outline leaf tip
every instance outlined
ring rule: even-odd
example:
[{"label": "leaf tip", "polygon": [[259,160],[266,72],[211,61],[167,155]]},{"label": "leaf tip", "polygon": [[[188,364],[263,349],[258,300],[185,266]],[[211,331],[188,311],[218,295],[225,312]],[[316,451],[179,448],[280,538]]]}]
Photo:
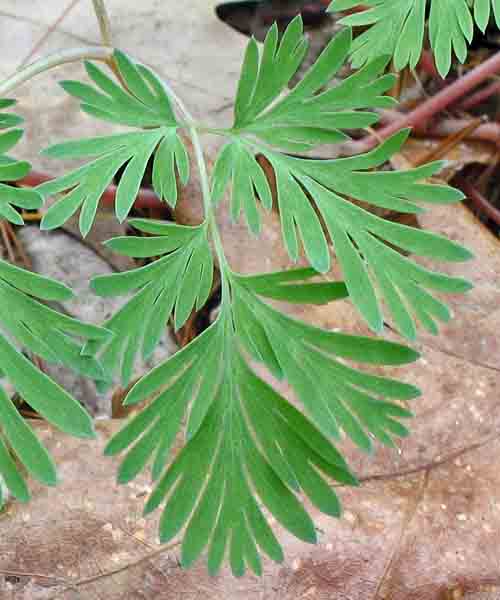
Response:
[{"label": "leaf tip", "polygon": [[42,218],[40,222],[39,227],[41,231],[48,231],[54,228],[54,226],[50,224],[50,223],[47,218],[46,219],[47,215],[46,213]]}]

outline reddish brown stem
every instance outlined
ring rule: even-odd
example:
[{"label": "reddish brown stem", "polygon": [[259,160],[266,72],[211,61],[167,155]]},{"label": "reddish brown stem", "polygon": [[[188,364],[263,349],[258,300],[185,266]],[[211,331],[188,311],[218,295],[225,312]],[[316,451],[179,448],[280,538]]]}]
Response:
[{"label": "reddish brown stem", "polygon": [[[474,123],[474,119],[459,119],[447,118],[435,123],[429,128],[420,128],[412,130],[415,136],[432,137],[440,138],[458,134],[469,127]],[[466,135],[465,140],[476,140],[490,142],[500,146],[500,124],[495,122],[487,122],[482,124]],[[401,117],[398,111],[390,110],[384,110],[379,112],[380,116],[380,123],[385,124],[389,124]]]},{"label": "reddish brown stem", "polygon": [[[420,130],[415,133],[418,135],[422,135],[434,137],[445,137],[457,134],[471,125],[472,120],[464,119],[444,119],[433,126],[431,130],[424,132]],[[467,135],[465,139],[472,140],[476,140],[490,142],[500,147],[500,124],[494,122],[490,122],[479,125],[472,133]]]},{"label": "reddish brown stem", "polygon": [[[134,204],[135,208],[165,208],[166,204],[162,203],[154,191],[142,188],[139,192]],[[30,187],[34,187],[48,181],[52,180],[54,178],[46,174],[36,171],[32,171],[18,183],[23,186]],[[116,191],[117,187],[114,185],[110,185],[102,195],[101,200],[105,205],[114,205],[116,196]]]},{"label": "reddish brown stem", "polygon": [[473,120],[461,130],[445,137],[437,146],[424,154],[412,162],[413,167],[421,166],[429,162],[443,159],[447,156],[449,152],[475,131],[480,125],[483,119],[477,118]]},{"label": "reddish brown stem", "polygon": [[461,98],[469,91],[500,71],[500,51],[483,63],[477,66],[464,76],[456,80],[432,97],[423,102],[419,107],[400,117],[390,124],[378,130],[375,135],[371,135],[357,142],[345,146],[349,154],[357,154],[371,150],[383,140],[391,136],[402,129],[409,127],[425,129],[433,117]]},{"label": "reddish brown stem", "polygon": [[455,177],[453,182],[455,186],[462,190],[463,192],[469,199],[481,212],[487,216],[499,226],[500,226],[500,211],[491,204],[468,180],[461,176]]},{"label": "reddish brown stem", "polygon": [[491,97],[491,96],[500,92],[500,81],[495,81],[484,88],[478,91],[472,95],[461,102],[458,106],[458,108],[465,111],[475,107]]}]

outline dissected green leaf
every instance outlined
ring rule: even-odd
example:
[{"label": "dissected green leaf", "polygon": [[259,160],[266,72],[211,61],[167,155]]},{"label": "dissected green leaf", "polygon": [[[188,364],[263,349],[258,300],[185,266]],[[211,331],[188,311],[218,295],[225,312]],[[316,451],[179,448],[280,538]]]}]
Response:
[{"label": "dissected green leaf", "polygon": [[126,90],[93,64],[86,63],[87,74],[97,87],[75,81],[66,81],[61,84],[67,93],[81,100],[81,109],[97,118],[141,130],[67,142],[50,146],[44,153],[55,158],[94,158],[91,162],[51,181],[38,186],[37,191],[45,198],[61,193],[66,194],[51,206],[43,217],[41,225],[43,229],[53,229],[60,226],[80,209],[80,229],[83,235],[88,235],[94,221],[100,198],[119,171],[123,169],[116,192],[115,213],[121,222],[127,217],[138,193],[149,161],[153,159],[153,187],[158,196],[174,207],[177,199],[177,172],[181,183],[185,185],[189,178],[189,162],[186,150],[177,130],[179,124],[174,116],[169,98],[161,82],[153,72],[142,65],[135,63],[120,51],[115,51],[115,59]]},{"label": "dissected green leaf", "polygon": [[[72,291],[65,285],[0,260],[0,378],[7,378],[24,400],[45,419],[67,433],[82,437],[94,437],[93,426],[90,417],[80,404],[32,363],[22,352],[30,352],[47,361],[62,364],[94,379],[105,379],[106,375],[94,357],[82,355],[81,340],[109,338],[110,333],[98,327],[84,324],[45,305],[41,301],[64,301],[72,298]],[[15,457],[32,477],[47,485],[56,485],[57,479],[55,467],[49,455],[0,385],[0,474],[11,493],[21,501],[29,500],[29,491]],[[24,224],[21,216],[13,207],[28,209],[39,209],[43,199],[37,191],[0,183],[0,217],[19,225]],[[0,134],[0,181],[14,183],[29,172],[30,165],[23,161],[18,161],[5,155],[21,138],[22,130],[13,129]],[[0,112],[0,130],[17,125],[22,119]],[[0,100],[0,110],[10,107],[14,101]]]},{"label": "dissected green leaf", "polygon": [[[243,64],[236,107],[245,105],[245,110],[236,110],[233,133],[254,135],[265,142],[284,150],[301,152],[325,143],[337,143],[349,137],[342,130],[367,127],[378,120],[376,113],[359,110],[369,107],[385,108],[394,105],[394,99],[382,94],[395,83],[392,75],[380,75],[387,61],[377,60],[334,86],[328,87],[347,58],[351,43],[351,31],[346,29],[332,39],[315,63],[309,69],[299,84],[289,91],[287,86],[302,62],[307,44],[302,32],[302,20],[297,16],[288,27],[280,43],[277,42],[275,28],[271,28],[266,38],[257,77],[253,79],[253,85],[241,85],[242,81],[252,80],[249,69],[254,70],[253,64]],[[248,47],[251,54],[255,43],[252,39]],[[275,102],[279,95],[285,91],[286,95]]]},{"label": "dissected green leaf", "polygon": [[102,350],[101,361],[108,372],[119,370],[123,386],[128,385],[136,357],[141,349],[144,358],[149,357],[159,342],[168,320],[173,315],[175,329],[182,327],[194,309],[199,309],[204,305],[212,288],[213,272],[213,260],[207,239],[205,226],[188,227],[166,222],[138,220],[130,221],[137,229],[154,234],[149,237],[128,236],[111,240],[106,245],[118,253],[134,257],[163,257],[149,265],[130,271],[95,278],[91,284],[96,293],[103,296],[122,295],[137,292],[104,326],[115,334],[109,345],[106,340],[95,340],[86,345],[85,354],[98,355]]},{"label": "dissected green leaf", "polygon": [[[302,250],[313,268],[320,273],[326,273],[331,265],[329,241],[341,266],[348,294],[373,331],[381,331],[384,317],[381,304],[383,298],[400,333],[412,340],[416,335],[416,319],[425,328],[434,333],[438,332],[436,320],[447,321],[450,315],[442,301],[430,295],[431,290],[451,293],[466,291],[470,286],[467,282],[425,269],[382,243],[416,255],[444,261],[462,261],[472,257],[467,250],[441,236],[385,220],[352,203],[350,199],[397,212],[416,213],[423,211],[421,204],[447,204],[462,200],[462,193],[444,185],[432,185],[424,181],[440,170],[442,163],[437,162],[404,171],[373,170],[384,165],[406,140],[409,131],[400,131],[371,152],[350,158],[317,160],[283,154],[277,150],[303,151],[325,141],[319,127],[339,130],[366,126],[374,115],[360,110],[368,106],[382,107],[393,101],[383,94],[393,83],[392,77],[381,75],[387,60],[377,58],[352,75],[329,87],[329,82],[342,65],[349,52],[351,41],[349,29],[335,36],[298,85],[280,97],[299,62],[292,61],[293,49],[301,47],[302,31],[300,19],[296,19],[290,25],[279,44],[273,29],[269,32],[259,62],[258,77],[250,82],[256,60],[254,42],[250,41],[238,91],[237,114],[231,139],[217,157],[212,178],[212,199],[217,203],[231,182],[231,216],[236,221],[243,209],[250,231],[259,233],[260,217],[257,196],[266,209],[272,208],[272,198],[266,177],[256,158],[260,153],[271,164],[276,180],[277,200],[285,245],[292,260],[297,262]],[[304,133],[308,129],[309,148],[283,145],[282,133],[294,124]],[[301,287],[297,297],[307,299],[307,288]],[[276,75],[282,66],[287,74]],[[286,290],[275,291],[275,299]]]},{"label": "dissected green leaf", "polygon": [[276,300],[280,300],[292,303],[305,304],[324,304],[336,300],[345,298],[349,295],[344,282],[328,282],[324,281],[308,283],[303,282],[319,275],[313,268],[302,268],[259,275],[240,277],[238,279],[240,283],[259,295]]},{"label": "dissected green leaf", "polygon": [[[406,435],[408,430],[399,422],[412,414],[391,399],[409,400],[419,394],[417,388],[394,380],[365,373],[344,364],[339,358],[368,362],[395,364],[415,360],[418,354],[398,344],[323,331],[287,317],[256,298],[256,294],[271,294],[277,289],[311,278],[315,273],[310,268],[252,277],[231,276],[231,304],[223,304],[219,317],[202,335],[139,381],[129,393],[124,403],[133,405],[153,396],[153,400],[108,443],[107,454],[126,453],[118,474],[121,482],[129,481],[151,462],[156,486],[145,507],[147,513],[163,505],[159,538],[165,543],[185,528],[181,562],[188,567],[206,549],[209,571],[216,573],[226,557],[237,577],[248,567],[258,574],[261,570],[259,552],[264,552],[274,560],[282,560],[281,549],[261,507],[270,512],[280,524],[304,541],[315,542],[315,528],[296,494],[302,491],[319,510],[337,517],[341,506],[329,480],[355,486],[357,480],[328,438],[342,429],[364,449],[370,449],[373,437],[391,446],[394,437]],[[277,364],[309,414],[310,421],[258,376],[244,358],[247,352],[274,372]],[[187,441],[170,464],[168,452],[185,419]],[[321,300],[329,300],[329,293],[320,292]],[[260,327],[261,335],[248,335]]]},{"label": "dissected green leaf", "polygon": [[497,27],[500,27],[500,2],[496,0],[368,0],[361,2],[357,0],[333,0],[329,10],[340,11],[354,8],[363,9],[341,19],[341,23],[354,27],[369,27],[356,38],[352,47],[353,66],[358,67],[378,56],[393,55],[395,67],[400,70],[407,65],[414,69],[421,56],[425,33],[426,7],[430,7],[429,16],[429,37],[438,70],[444,78],[450,70],[453,53],[462,64],[467,57],[467,45],[471,43],[475,23],[483,33],[493,14]]},{"label": "dissected green leaf", "polygon": [[[308,50],[301,19],[294,19],[280,39],[276,25],[271,28],[260,51],[254,39],[249,41],[236,96],[233,125],[214,165],[210,191],[202,180],[207,220],[194,228],[163,221],[132,219],[129,223],[142,235],[118,237],[106,243],[109,248],[129,257],[154,260],[130,271],[94,278],[91,288],[100,296],[127,296],[125,304],[99,330],[64,317],[27,295],[30,283],[21,272],[0,266],[0,303],[16,304],[1,324],[19,343],[47,360],[57,360],[96,380],[100,389],[107,388],[118,370],[123,387],[129,384],[138,354],[149,358],[171,317],[176,330],[209,299],[214,273],[211,241],[219,261],[222,303],[217,317],[199,336],[136,383],[125,397],[125,405],[147,404],[127,422],[106,448],[107,455],[124,454],[117,480],[126,484],[150,466],[155,486],[145,508],[146,514],[161,506],[160,539],[164,543],[183,532],[182,563],[188,567],[205,552],[209,571],[216,574],[226,560],[235,576],[262,572],[261,552],[280,562],[284,555],[270,524],[270,517],[300,539],[314,544],[317,533],[301,497],[325,514],[339,517],[342,507],[332,484],[357,485],[357,480],[332,441],[347,436],[363,451],[371,451],[375,442],[391,447],[409,432],[404,422],[413,415],[403,403],[420,395],[414,386],[364,370],[359,365],[403,365],[416,360],[419,353],[401,344],[317,328],[278,311],[274,302],[322,304],[349,297],[373,330],[382,331],[385,305],[399,331],[410,340],[416,337],[416,321],[435,334],[438,321],[448,321],[451,312],[434,293],[466,292],[469,282],[423,267],[407,254],[445,261],[468,260],[470,252],[444,237],[381,218],[359,206],[359,202],[403,213],[421,213],[423,204],[446,204],[461,201],[461,194],[452,188],[426,182],[443,167],[438,162],[405,171],[380,170],[402,146],[409,132],[401,131],[369,153],[348,158],[320,161],[298,155],[322,145],[339,143],[352,131],[374,124],[378,115],[366,109],[391,107],[395,99],[384,94],[394,83],[394,75],[384,74],[388,61],[374,45],[364,56],[348,28],[335,37],[293,90],[287,89]],[[153,188],[174,208],[177,200],[177,181],[188,183],[190,162],[178,128],[193,123],[178,123],[160,79],[119,51],[113,56],[120,75],[118,84],[91,63],[86,69],[95,86],[64,81],[63,88],[82,102],[82,109],[97,118],[137,129],[109,136],[68,142],[48,148],[47,154],[60,158],[93,158],[91,162],[37,189],[44,196],[65,193],[46,213],[42,226],[56,228],[79,209],[82,233],[90,231],[102,192],[120,169],[115,211],[121,221],[129,214],[148,163],[152,165]],[[271,211],[274,199],[266,174],[256,158],[260,155],[270,164],[276,179],[276,197],[286,249],[294,263],[305,255],[311,267],[254,275],[234,274],[224,258],[210,204],[217,205],[231,186],[230,215],[235,222],[243,212],[250,231],[257,236],[261,228],[260,204]],[[65,430],[85,435],[85,419],[72,403],[13,348],[9,341],[0,337],[3,374],[18,382],[19,390],[37,410]],[[8,400],[2,398],[7,442],[36,477],[51,483],[50,463],[33,464],[38,443],[20,428]],[[404,1],[390,10],[403,12],[412,50],[395,47],[400,61],[417,61],[421,34],[417,0]],[[27,494],[5,447],[0,444],[0,472],[21,499]],[[256,373],[255,363],[279,380],[286,380],[296,403],[292,404]],[[36,298],[60,299],[67,291],[39,278],[33,280]],[[335,79],[352,50],[364,67],[348,77]],[[438,25],[432,4],[430,33],[435,45],[443,44],[443,31],[454,24]],[[399,20],[387,15],[388,45],[397,44]],[[330,280],[332,250],[340,264],[344,281]],[[445,0],[439,8],[441,20],[463,0]],[[485,23],[487,7],[478,1],[474,6],[476,21]],[[29,437],[20,452],[13,442],[15,432]],[[375,12],[389,5],[389,0],[367,0]],[[464,43],[453,33],[453,50],[462,57]],[[7,162],[3,171],[13,178],[19,168]],[[5,149],[17,141],[15,132],[2,140]],[[470,36],[462,11],[461,36]],[[56,411],[49,395],[58,397],[63,408]],[[339,0],[336,5],[353,6],[358,3]],[[83,351],[75,337],[86,340]],[[47,393],[34,398],[36,388]]]},{"label": "dissected green leaf", "polygon": [[[0,218],[20,226],[24,223],[21,214],[13,207],[28,209],[39,209],[42,204],[42,197],[34,190],[8,185],[4,182],[12,183],[26,176],[29,172],[31,167],[29,163],[12,158],[6,154],[19,142],[23,134],[23,129],[13,129],[0,134]],[[21,118],[16,115],[0,112],[0,131],[13,127],[22,122]],[[11,107],[16,102],[9,100],[0,100],[0,110]]]},{"label": "dissected green leaf", "polygon": [[[80,437],[94,437],[93,426],[90,417],[80,404],[25,357],[18,348],[32,353],[47,361],[64,365],[82,374],[100,380],[108,377],[93,356],[83,356],[80,340],[96,339],[107,340],[111,333],[96,326],[86,324],[60,313],[40,302],[39,300],[66,300],[72,296],[71,290],[64,285],[41,276],[0,261],[0,306],[9,308],[0,315],[0,378],[6,377],[24,400],[45,419],[65,432]],[[0,385],[0,472],[12,493],[21,500],[28,500],[29,493],[15,461],[10,458],[9,449],[13,451],[30,475],[46,485],[54,485],[57,481],[55,469],[51,459],[30,428],[20,415]],[[8,442],[7,448],[2,440]]]}]

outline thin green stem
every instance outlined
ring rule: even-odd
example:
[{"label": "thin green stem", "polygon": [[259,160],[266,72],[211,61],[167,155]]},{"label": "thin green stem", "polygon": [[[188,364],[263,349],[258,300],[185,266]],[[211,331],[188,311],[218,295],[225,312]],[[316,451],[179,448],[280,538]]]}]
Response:
[{"label": "thin green stem", "polygon": [[230,137],[231,135],[231,130],[227,129],[219,128],[215,128],[198,124],[196,128],[198,132],[222,136],[225,137]]},{"label": "thin green stem", "polygon": [[106,9],[105,5],[104,0],[92,0],[93,2],[94,11],[96,15],[99,26],[102,41],[104,46],[110,47],[113,45],[112,42],[111,29],[109,16]]},{"label": "thin green stem", "polygon": [[112,58],[113,52],[113,48],[101,47],[81,47],[72,49],[59,51],[34,62],[19,71],[0,83],[0,97],[7,95],[21,85],[36,76],[58,66],[82,60],[94,60],[108,62]]},{"label": "thin green stem", "polygon": [[204,208],[206,219],[211,229],[216,253],[221,269],[225,271],[229,271],[229,266],[223,248],[222,242],[216,220],[211,199],[211,194],[209,186],[209,180],[205,160],[198,133],[194,124],[189,130],[192,141],[200,176]]},{"label": "thin green stem", "polygon": [[[205,158],[199,136],[199,128],[186,106],[173,90],[169,86],[165,84],[166,89],[169,95],[178,108],[186,122],[193,146],[196,161],[200,177],[204,210],[206,222],[211,232],[215,251],[219,264],[222,273],[229,277],[231,271],[224,252],[219,230],[216,219],[212,201]],[[227,277],[223,277],[223,299],[229,293],[227,282]]]}]

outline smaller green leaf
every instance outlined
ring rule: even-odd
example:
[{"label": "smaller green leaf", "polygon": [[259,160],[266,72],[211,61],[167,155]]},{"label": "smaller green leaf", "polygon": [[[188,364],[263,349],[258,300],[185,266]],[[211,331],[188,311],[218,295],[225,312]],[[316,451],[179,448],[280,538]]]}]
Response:
[{"label": "smaller green leaf", "polygon": [[235,126],[242,118],[248,109],[251,102],[256,82],[258,78],[259,56],[258,45],[252,36],[248,44],[241,72],[235,103]]},{"label": "smaller green leaf", "polygon": [[0,134],[0,155],[7,152],[16,145],[21,138],[23,134],[23,130],[19,129],[14,129],[6,133]]},{"label": "smaller green leaf", "polygon": [[0,352],[2,356],[2,367],[5,374],[14,384],[22,397],[38,412],[45,418],[65,432],[78,437],[95,437],[91,419],[81,405],[59,386],[44,374],[37,370],[31,362],[17,352],[14,348],[4,337],[0,336]]},{"label": "smaller green leaf", "polygon": [[43,484],[51,486],[57,484],[57,476],[55,466],[47,451],[34,434],[24,418],[23,419],[6,394],[4,390],[0,386],[0,420],[4,434],[9,443],[19,458],[30,474]]},{"label": "smaller green leaf", "polygon": [[0,261],[0,277],[18,289],[24,292],[44,300],[61,301],[67,301],[73,297],[73,293],[71,289],[64,284],[55,281],[51,279],[35,273],[27,271],[4,261]]},{"label": "smaller green leaf", "polygon": [[224,192],[231,178],[234,165],[234,155],[236,147],[231,141],[224,146],[217,157],[214,167],[212,177],[212,195],[211,195],[213,202],[217,204],[222,198]]},{"label": "smaller green leaf", "polygon": [[0,98],[0,110],[2,110],[6,108],[8,108],[16,104],[16,100],[12,99],[4,99]]},{"label": "smaller green leaf", "polygon": [[318,274],[314,269],[304,268],[245,277],[238,277],[241,283],[259,295],[273,299],[302,304],[325,304],[332,301],[345,298],[349,295],[344,282],[333,282],[293,283],[298,281],[310,279]]},{"label": "smaller green leaf", "polygon": [[115,50],[114,55],[119,70],[127,86],[128,90],[134,94],[137,98],[147,106],[155,104],[157,99],[141,75],[136,65],[124,53],[119,50]]},{"label": "smaller green leaf", "polygon": [[105,242],[105,245],[112,250],[122,255],[138,258],[159,256],[176,250],[189,243],[196,234],[196,228],[183,226],[174,226],[169,228],[169,232],[164,234],[160,237],[143,237],[125,236],[111,239]]},{"label": "smaller green leaf", "polygon": [[124,221],[131,209],[140,188],[142,179],[148,162],[162,136],[162,132],[156,132],[144,136],[140,146],[136,148],[135,154],[128,164],[121,178],[117,188],[116,199],[116,213],[117,217],[120,222]]},{"label": "smaller green leaf", "polygon": [[[27,502],[30,498],[30,494],[25,482],[18,470],[15,463],[10,455],[1,438],[0,439],[0,476],[2,476],[7,487],[16,498],[22,502]],[[0,500],[4,500],[1,497]]]},{"label": "smaller green leaf", "polygon": [[176,168],[182,184],[185,186],[189,179],[189,157],[182,141],[173,128],[163,139],[156,152],[153,169],[153,185],[154,189],[161,199],[166,199],[170,206],[175,207],[177,200],[177,187]]}]

